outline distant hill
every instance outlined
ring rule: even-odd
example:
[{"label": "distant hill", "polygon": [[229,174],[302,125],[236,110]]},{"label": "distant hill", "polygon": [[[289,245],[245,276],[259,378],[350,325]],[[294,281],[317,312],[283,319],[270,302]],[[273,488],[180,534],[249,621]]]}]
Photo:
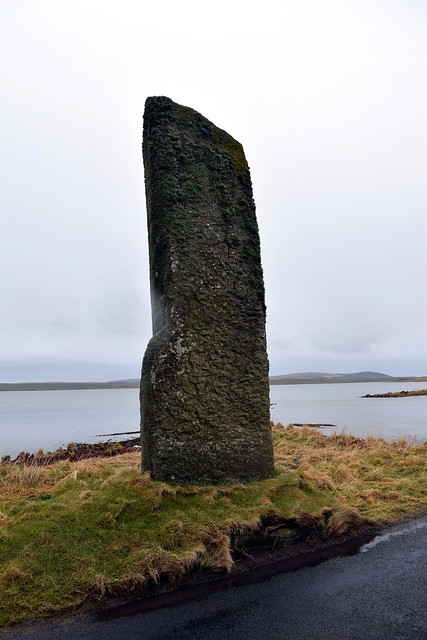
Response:
[{"label": "distant hill", "polygon": [[[394,382],[417,381],[427,381],[427,377],[394,377],[376,372],[365,371],[349,374],[338,374],[319,372],[306,372],[273,376],[270,377],[270,385],[340,383],[365,382]],[[111,389],[134,388],[139,388],[140,383],[140,379],[124,379],[104,382],[35,382],[13,383],[0,383],[0,391],[63,390]]]},{"label": "distant hill", "polygon": [[394,377],[382,373],[366,371],[347,374],[339,374],[319,372],[306,372],[273,376],[270,377],[270,385],[297,384],[341,383],[370,382],[424,381],[427,378],[407,377]]}]

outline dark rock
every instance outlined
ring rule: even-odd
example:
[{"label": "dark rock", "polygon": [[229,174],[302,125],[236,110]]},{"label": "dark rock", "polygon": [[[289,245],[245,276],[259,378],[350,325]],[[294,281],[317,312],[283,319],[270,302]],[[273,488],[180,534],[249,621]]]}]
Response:
[{"label": "dark rock", "polygon": [[174,482],[236,482],[271,476],[273,469],[273,458],[269,411],[268,361],[266,352],[264,291],[258,232],[249,170],[241,144],[192,109],[178,105],[163,96],[147,99],[145,107],[143,149],[148,219],[153,335],[143,359],[141,389],[141,412],[143,469],[151,472],[153,478]]}]

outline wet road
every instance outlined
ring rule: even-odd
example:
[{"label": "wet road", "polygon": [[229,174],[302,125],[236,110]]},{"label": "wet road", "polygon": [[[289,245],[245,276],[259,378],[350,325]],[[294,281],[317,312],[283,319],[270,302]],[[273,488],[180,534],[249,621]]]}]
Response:
[{"label": "wet road", "polygon": [[145,640],[399,640],[427,640],[427,517],[393,529],[364,546],[357,555],[330,560],[317,566],[274,577],[265,582],[243,586],[207,596],[187,604],[100,622],[90,615],[59,623],[51,623],[6,634],[0,637],[9,640],[20,638],[24,640]]}]

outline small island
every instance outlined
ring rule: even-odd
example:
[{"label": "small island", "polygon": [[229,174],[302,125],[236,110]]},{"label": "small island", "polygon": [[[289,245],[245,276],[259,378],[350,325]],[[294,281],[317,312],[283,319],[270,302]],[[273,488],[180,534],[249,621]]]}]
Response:
[{"label": "small island", "polygon": [[378,398],[399,397],[418,396],[427,395],[427,389],[423,389],[420,390],[392,392],[380,394],[372,394],[374,395],[368,394],[361,397],[363,398]]}]

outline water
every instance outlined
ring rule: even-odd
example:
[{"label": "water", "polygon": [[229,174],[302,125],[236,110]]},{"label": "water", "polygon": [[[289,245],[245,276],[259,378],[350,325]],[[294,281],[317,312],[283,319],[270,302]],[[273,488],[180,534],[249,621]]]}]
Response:
[{"label": "water", "polygon": [[[41,448],[52,451],[71,442],[85,442],[94,443],[108,438],[96,435],[120,432],[138,431],[139,425],[139,410],[138,389],[113,389],[107,390],[29,391],[0,392],[0,455],[8,454],[15,456],[22,450],[34,452]],[[369,435],[380,436],[390,440],[405,437],[421,443],[427,440],[427,396],[379,399],[362,399],[361,395],[425,388],[427,383],[382,383],[370,383],[303,385],[276,385],[271,387],[272,419],[284,423],[332,423],[338,427],[324,429],[325,433],[342,430],[362,437]]]},{"label": "water", "polygon": [[321,429],[327,434],[338,431],[363,437],[369,436],[380,437],[390,440],[405,438],[420,443],[427,441],[427,396],[418,396],[398,398],[361,398],[367,394],[376,394],[407,390],[423,389],[427,387],[427,382],[407,382],[399,383],[375,382],[361,383],[295,385],[275,385],[271,387],[270,399],[273,404],[271,411],[272,420],[286,425],[290,423],[318,423],[333,424],[337,427]]},{"label": "water", "polygon": [[135,431],[139,429],[139,389],[111,389],[93,390],[86,390],[26,391],[0,392],[0,455],[9,454],[14,457],[21,451],[35,452],[41,448],[45,451],[54,451],[57,447],[66,445],[71,442],[82,442],[95,443],[109,439],[95,436],[99,434],[106,434],[117,432]]},{"label": "water", "polygon": [[374,537],[372,540],[363,545],[360,549],[360,553],[365,553],[370,551],[371,549],[384,542],[386,542],[392,538],[404,535],[410,533],[419,529],[427,527],[427,518],[422,519],[424,520],[412,522],[407,525],[400,526],[391,530]]}]

